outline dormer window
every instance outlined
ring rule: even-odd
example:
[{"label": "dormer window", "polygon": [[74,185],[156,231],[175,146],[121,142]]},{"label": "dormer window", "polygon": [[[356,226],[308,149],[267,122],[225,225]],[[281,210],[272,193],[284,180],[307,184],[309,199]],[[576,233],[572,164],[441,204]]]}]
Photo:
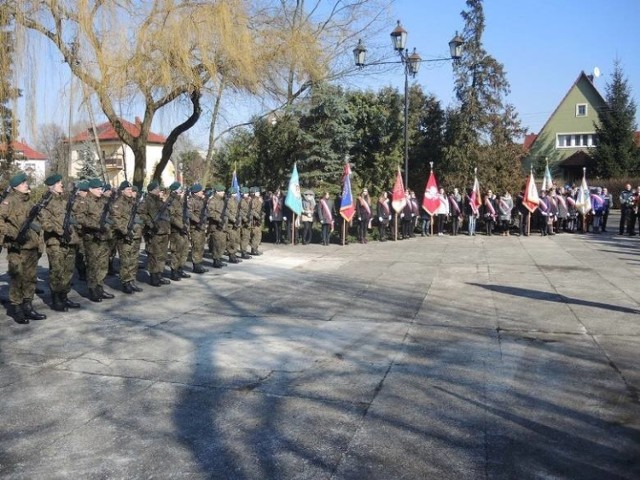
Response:
[{"label": "dormer window", "polygon": [[586,117],[588,114],[588,105],[586,104],[577,104],[576,107],[576,117]]}]

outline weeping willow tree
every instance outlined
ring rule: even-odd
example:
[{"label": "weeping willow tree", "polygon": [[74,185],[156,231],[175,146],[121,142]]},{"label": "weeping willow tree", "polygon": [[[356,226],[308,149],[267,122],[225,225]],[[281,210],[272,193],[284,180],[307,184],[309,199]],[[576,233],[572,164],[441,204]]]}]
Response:
[{"label": "weeping willow tree", "polygon": [[14,85],[14,78],[13,55],[15,48],[15,38],[13,32],[8,8],[0,2],[0,156],[3,160],[0,165],[0,173],[4,179],[9,176],[13,166],[14,154],[12,143],[16,136],[17,123],[12,106],[21,93]]},{"label": "weeping willow tree", "polygon": [[[152,175],[157,180],[170,159],[174,144],[180,134],[192,127],[201,115],[200,101],[203,90],[214,81],[224,80],[224,85],[238,91],[257,92],[259,73],[270,58],[264,55],[271,38],[261,29],[250,28],[246,2],[239,0],[215,0],[207,2],[193,2],[174,0],[158,0],[151,2],[127,0],[9,0],[8,5],[17,24],[28,30],[37,32],[51,41],[59,51],[71,71],[84,85],[89,95],[95,96],[102,110],[123,142],[131,148],[135,156],[134,183],[141,186],[146,176],[146,145],[154,115],[162,108],[182,99],[188,99],[190,110],[186,119],[172,130],[163,149],[163,156]],[[143,112],[139,132],[127,130],[116,112],[115,105],[124,100],[138,106]]]}]

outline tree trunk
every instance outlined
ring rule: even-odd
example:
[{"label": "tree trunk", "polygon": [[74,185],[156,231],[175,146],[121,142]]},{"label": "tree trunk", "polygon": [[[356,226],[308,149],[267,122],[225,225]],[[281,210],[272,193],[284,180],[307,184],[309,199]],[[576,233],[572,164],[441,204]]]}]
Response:
[{"label": "tree trunk", "polygon": [[134,155],[134,165],[133,184],[140,189],[141,192],[144,187],[144,183],[146,174],[145,170],[146,160],[146,146],[141,141],[137,141],[132,145],[128,145],[132,148]]},{"label": "tree trunk", "polygon": [[200,102],[201,94],[200,90],[197,89],[192,92],[190,97],[193,107],[193,111],[191,115],[186,121],[174,128],[168,137],[163,147],[161,159],[155,168],[153,175],[153,179],[160,182],[161,176],[172,155],[174,145],[181,134],[187,131],[196,124],[201,114],[201,107]]}]

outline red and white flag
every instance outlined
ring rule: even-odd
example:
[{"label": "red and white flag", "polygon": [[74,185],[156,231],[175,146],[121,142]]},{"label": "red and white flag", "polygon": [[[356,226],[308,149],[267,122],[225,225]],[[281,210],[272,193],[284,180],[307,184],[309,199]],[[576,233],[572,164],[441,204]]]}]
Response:
[{"label": "red and white flag", "polygon": [[391,203],[394,210],[398,213],[403,210],[406,204],[406,200],[404,187],[400,169],[398,168],[396,179],[393,189],[392,194],[392,201]]},{"label": "red and white flag", "polygon": [[524,196],[523,201],[523,205],[532,213],[539,207],[540,201],[537,189],[534,178],[533,173],[531,172],[525,188]]},{"label": "red and white flag", "polygon": [[474,214],[478,214],[479,208],[482,204],[482,197],[479,182],[474,172],[474,181],[470,197],[470,206]]},{"label": "red and white flag", "polygon": [[422,207],[428,214],[433,216],[438,208],[440,204],[440,199],[438,193],[438,188],[435,176],[433,170],[431,170],[425,189],[422,205]]}]

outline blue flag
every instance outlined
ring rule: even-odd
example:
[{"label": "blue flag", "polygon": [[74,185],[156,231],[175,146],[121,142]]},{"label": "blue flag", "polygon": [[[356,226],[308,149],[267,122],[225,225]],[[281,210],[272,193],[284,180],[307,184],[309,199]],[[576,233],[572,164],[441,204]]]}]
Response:
[{"label": "blue flag", "polygon": [[352,194],[351,188],[350,177],[351,171],[349,163],[346,163],[345,165],[343,177],[343,185],[341,201],[340,208],[340,213],[343,218],[349,223],[353,217],[355,213],[355,207]]},{"label": "blue flag", "polygon": [[236,193],[235,194],[237,200],[240,201],[241,197],[240,189],[235,169],[233,172],[232,178],[232,182],[231,186],[233,190],[234,189]]},{"label": "blue flag", "polygon": [[293,169],[291,175],[289,183],[286,197],[284,202],[296,215],[300,215],[302,211],[302,204],[300,188],[299,181],[299,177],[296,164],[294,163]]}]

